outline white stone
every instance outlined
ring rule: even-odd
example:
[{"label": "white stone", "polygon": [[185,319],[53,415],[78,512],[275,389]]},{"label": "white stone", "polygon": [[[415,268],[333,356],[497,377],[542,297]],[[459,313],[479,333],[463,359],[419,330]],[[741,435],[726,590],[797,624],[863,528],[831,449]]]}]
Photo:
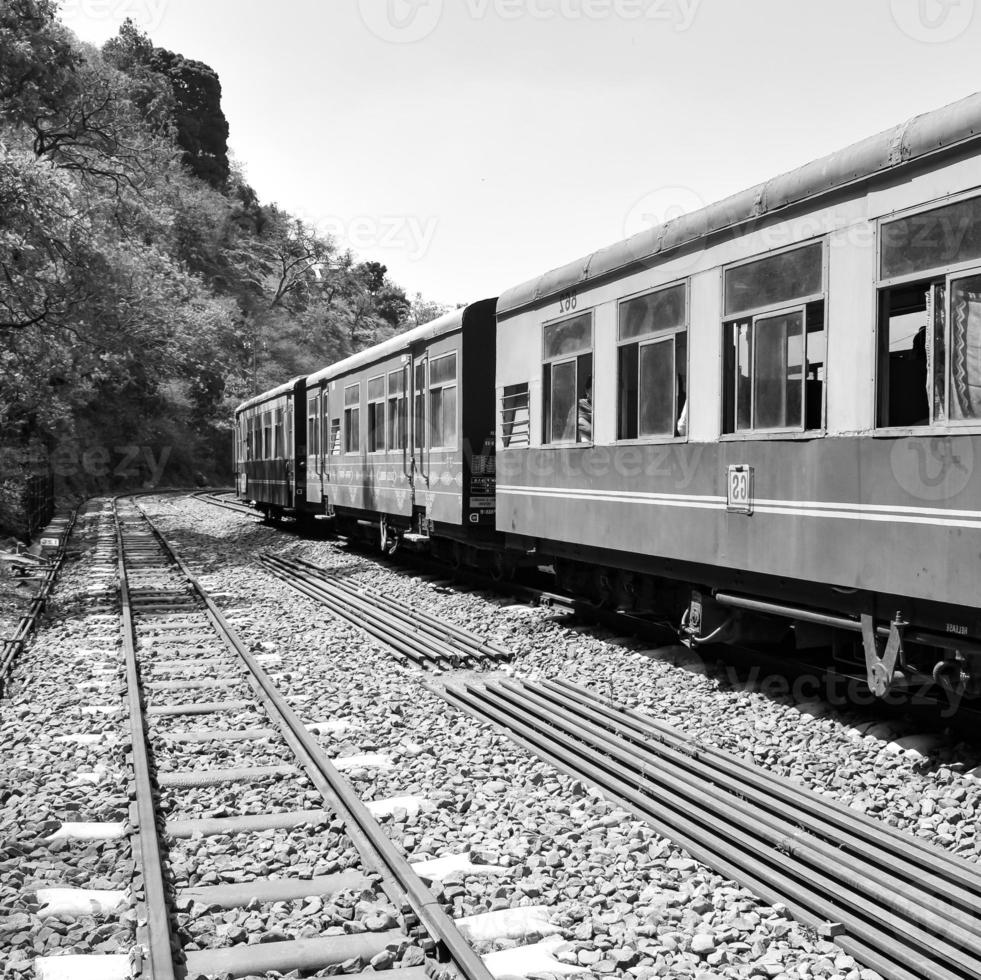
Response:
[{"label": "white stone", "polygon": [[455,920],[457,926],[466,938],[472,942],[489,941],[497,939],[523,939],[530,935],[551,935],[561,931],[549,922],[549,914],[551,910],[548,906],[525,906],[464,917]]},{"label": "white stone", "polygon": [[306,726],[308,731],[315,734],[335,734],[344,732],[356,726],[351,720],[342,718],[323,721],[314,722]]},{"label": "white stone", "polygon": [[979,766],[974,769],[964,774],[964,778],[976,781],[981,780],[981,766]]},{"label": "white stone", "polygon": [[91,680],[82,682],[76,684],[76,689],[81,693],[91,692],[92,693],[103,692],[110,687],[112,682],[108,680]]},{"label": "white stone", "polygon": [[89,715],[110,714],[118,712],[123,709],[121,705],[86,705],[81,708],[82,714]]},{"label": "white stone", "polygon": [[70,743],[84,745],[93,745],[113,741],[116,737],[108,733],[102,733],[75,733],[66,735],[56,736],[55,741],[65,743]]},{"label": "white stone", "polygon": [[37,957],[34,961],[35,974],[38,980],[128,980],[132,976],[130,968],[130,958],[128,954],[68,954]]},{"label": "white stone", "polygon": [[440,881],[449,875],[458,872],[471,875],[502,875],[507,874],[512,870],[508,867],[493,865],[476,865],[471,862],[466,854],[457,854],[413,863],[412,868],[419,875],[432,881]]},{"label": "white stone", "polygon": [[69,888],[45,888],[37,890],[36,895],[40,908],[38,914],[42,918],[55,915],[75,916],[108,914],[113,912],[126,902],[126,892],[116,890],[92,890]]},{"label": "white stone", "polygon": [[362,768],[393,769],[393,763],[391,757],[385,754],[377,753],[362,754],[344,757],[338,757],[331,760],[336,769],[341,771]]},{"label": "white stone", "polygon": [[564,963],[555,958],[554,951],[566,942],[560,937],[553,937],[535,944],[489,953],[482,957],[485,965],[494,977],[525,977],[545,973],[559,975],[570,975],[588,972],[586,967]]},{"label": "white stone", "polygon": [[426,803],[426,799],[418,796],[403,796],[367,802],[366,806],[373,817],[380,818],[392,815],[396,809],[404,809],[410,817],[416,816]]},{"label": "white stone", "polygon": [[93,785],[98,785],[108,780],[110,776],[110,772],[108,768],[98,764],[92,771],[80,771],[76,773],[74,777],[67,785],[70,786]]},{"label": "white stone", "polygon": [[125,836],[125,824],[121,822],[79,822],[75,823],[65,823],[45,839],[47,843],[51,843],[70,840],[87,841],[101,841],[121,838]]}]

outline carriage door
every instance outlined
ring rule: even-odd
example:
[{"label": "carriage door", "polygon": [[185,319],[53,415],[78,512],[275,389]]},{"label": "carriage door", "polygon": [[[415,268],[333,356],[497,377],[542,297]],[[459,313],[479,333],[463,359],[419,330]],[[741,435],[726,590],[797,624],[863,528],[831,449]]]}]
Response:
[{"label": "carriage door", "polygon": [[307,402],[307,440],[306,444],[307,466],[307,499],[309,503],[319,503],[321,498],[321,461],[322,457],[320,451],[320,392],[306,392]]}]

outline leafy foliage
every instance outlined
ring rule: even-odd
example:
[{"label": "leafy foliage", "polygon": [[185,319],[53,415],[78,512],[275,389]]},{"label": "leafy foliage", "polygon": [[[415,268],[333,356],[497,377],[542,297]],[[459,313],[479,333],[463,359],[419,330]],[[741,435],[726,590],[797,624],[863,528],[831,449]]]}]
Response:
[{"label": "leafy foliage", "polygon": [[[408,298],[377,262],[362,262],[276,205],[261,203],[227,155],[228,128],[220,104],[220,81],[209,67],[156,47],[128,21],[101,52],[78,43],[58,21],[53,0],[7,0],[0,8],[0,377],[0,455],[9,470],[10,448],[43,445],[68,489],[90,491],[120,480],[182,482],[201,469],[213,480],[227,475],[230,409],[244,397],[332,361],[442,312],[441,307]],[[126,455],[135,463],[113,465]]]}]

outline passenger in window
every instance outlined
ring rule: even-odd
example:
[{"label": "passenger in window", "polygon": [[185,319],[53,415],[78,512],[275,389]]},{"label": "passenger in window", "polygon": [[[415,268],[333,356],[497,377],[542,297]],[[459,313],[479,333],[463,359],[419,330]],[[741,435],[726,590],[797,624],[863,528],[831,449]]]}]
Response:
[{"label": "passenger in window", "polygon": [[688,429],[688,402],[687,397],[685,397],[683,406],[679,417],[676,424],[676,436],[681,437],[686,437]]},{"label": "passenger in window", "polygon": [[910,425],[929,425],[928,364],[926,345],[926,325],[920,327],[913,339],[911,347],[911,373],[913,384],[909,402],[911,416]]},{"label": "passenger in window", "polygon": [[592,442],[592,377],[588,376],[584,389],[584,396],[579,399],[577,409],[577,442]]}]

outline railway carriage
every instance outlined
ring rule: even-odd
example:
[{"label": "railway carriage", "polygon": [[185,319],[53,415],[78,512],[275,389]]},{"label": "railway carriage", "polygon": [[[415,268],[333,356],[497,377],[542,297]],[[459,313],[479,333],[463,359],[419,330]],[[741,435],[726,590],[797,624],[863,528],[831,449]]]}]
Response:
[{"label": "railway carriage", "polygon": [[595,599],[678,617],[692,641],[793,641],[798,648],[832,645],[841,659],[859,666],[880,695],[894,679],[921,672],[961,691],[981,674],[981,616],[978,609],[981,520],[981,95],[975,95],[718,203],[635,236],[503,293],[497,306],[497,522],[510,550],[553,562],[562,584]]},{"label": "railway carriage", "polygon": [[300,511],[332,515],[340,533],[369,537],[390,551],[401,542],[428,547],[457,564],[490,564],[494,534],[494,495],[493,476],[495,300],[473,303],[307,377],[305,389],[305,417],[307,421],[306,493]]},{"label": "railway carriage", "polygon": [[305,432],[302,425],[296,425],[296,419],[301,418],[304,409],[305,379],[300,377],[251,399],[239,406],[235,413],[234,468],[237,493],[242,498],[252,502],[269,517],[278,519],[287,513],[296,513],[303,510],[306,490],[305,467],[306,463]]}]

